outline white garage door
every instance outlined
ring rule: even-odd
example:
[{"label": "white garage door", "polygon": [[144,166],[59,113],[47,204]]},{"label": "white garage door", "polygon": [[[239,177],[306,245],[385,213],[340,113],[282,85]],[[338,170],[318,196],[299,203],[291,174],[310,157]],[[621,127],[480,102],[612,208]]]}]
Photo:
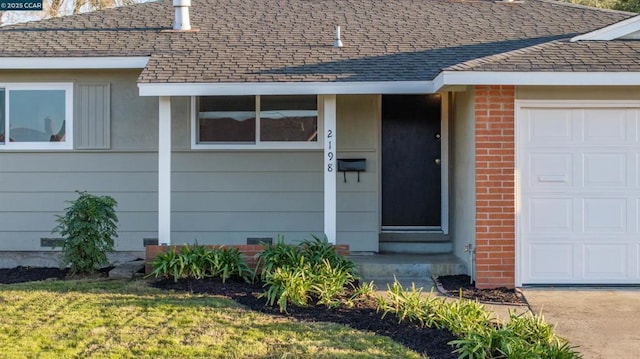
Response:
[{"label": "white garage door", "polygon": [[518,227],[519,284],[640,284],[640,102],[546,102],[519,101],[517,105],[517,156],[519,196]]}]

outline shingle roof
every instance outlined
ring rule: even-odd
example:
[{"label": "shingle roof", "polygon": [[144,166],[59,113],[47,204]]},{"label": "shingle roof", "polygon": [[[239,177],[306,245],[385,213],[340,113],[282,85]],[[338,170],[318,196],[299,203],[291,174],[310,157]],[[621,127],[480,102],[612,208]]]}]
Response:
[{"label": "shingle roof", "polygon": [[532,71],[541,72],[640,72],[640,41],[629,40],[603,41],[587,41],[571,42],[567,40],[559,40],[501,54],[473,60],[458,64],[445,69],[451,71],[483,71],[506,72]]},{"label": "shingle roof", "polygon": [[[435,0],[192,0],[191,25],[200,31],[186,32],[170,32],[174,15],[170,0],[4,27],[0,31],[0,57],[27,56],[152,56],[138,81],[144,83],[189,82],[285,82],[308,81],[396,81],[431,80],[443,69],[464,62],[577,35],[629,18],[633,14],[574,6],[543,0],[527,0],[523,3],[512,4],[489,1]],[[339,49],[332,46],[335,24],[342,27],[344,47]]]}]

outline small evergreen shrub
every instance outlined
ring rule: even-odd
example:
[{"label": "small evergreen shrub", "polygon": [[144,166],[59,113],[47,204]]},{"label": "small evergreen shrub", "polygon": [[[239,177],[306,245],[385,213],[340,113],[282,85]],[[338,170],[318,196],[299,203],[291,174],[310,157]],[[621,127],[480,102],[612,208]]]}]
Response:
[{"label": "small evergreen shrub", "polygon": [[96,196],[85,192],[77,191],[79,198],[69,202],[70,206],[65,209],[65,216],[56,215],[58,225],[53,229],[52,233],[59,233],[64,239],[61,261],[63,265],[70,265],[72,273],[89,273],[108,263],[106,254],[114,250],[114,239],[117,235],[117,224],[118,220],[115,210],[117,204],[116,200],[109,196]]}]

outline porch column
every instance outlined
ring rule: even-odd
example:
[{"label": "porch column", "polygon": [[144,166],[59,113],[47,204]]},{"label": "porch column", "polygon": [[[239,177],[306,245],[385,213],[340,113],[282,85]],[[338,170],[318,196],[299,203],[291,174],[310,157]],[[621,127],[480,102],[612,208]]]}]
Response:
[{"label": "porch column", "polygon": [[336,177],[337,168],[336,159],[336,95],[325,95],[323,103],[324,105],[323,111],[324,117],[324,206],[324,232],[329,242],[336,245]]},{"label": "porch column", "polygon": [[159,136],[158,159],[158,243],[161,245],[171,245],[171,110],[170,97],[162,95],[159,99]]}]

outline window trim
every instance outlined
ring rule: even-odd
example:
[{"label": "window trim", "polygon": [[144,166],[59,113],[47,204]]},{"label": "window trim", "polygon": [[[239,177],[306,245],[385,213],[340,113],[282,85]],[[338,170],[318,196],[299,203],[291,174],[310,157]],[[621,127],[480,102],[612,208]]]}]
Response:
[{"label": "window trim", "polygon": [[[261,141],[260,138],[261,125],[260,114],[261,109],[260,102],[261,95],[253,95],[256,102],[255,108],[256,116],[256,134],[255,143],[223,143],[219,144],[209,143],[198,143],[197,102],[197,98],[202,96],[191,96],[191,149],[196,150],[205,150],[209,149],[224,150],[320,150],[323,148],[323,136],[321,136],[324,130],[324,124],[323,101],[322,96],[316,94],[317,104],[317,120],[318,132],[317,141],[312,142],[292,141]],[[272,95],[263,95],[267,97]]]},{"label": "window trim", "polygon": [[73,116],[73,83],[68,82],[54,83],[33,83],[0,83],[0,88],[5,89],[5,134],[10,134],[9,128],[11,120],[9,116],[10,105],[9,98],[9,93],[14,90],[61,90],[65,91],[65,142],[13,142],[7,141],[0,143],[0,151],[7,150],[73,150],[74,129]]}]

